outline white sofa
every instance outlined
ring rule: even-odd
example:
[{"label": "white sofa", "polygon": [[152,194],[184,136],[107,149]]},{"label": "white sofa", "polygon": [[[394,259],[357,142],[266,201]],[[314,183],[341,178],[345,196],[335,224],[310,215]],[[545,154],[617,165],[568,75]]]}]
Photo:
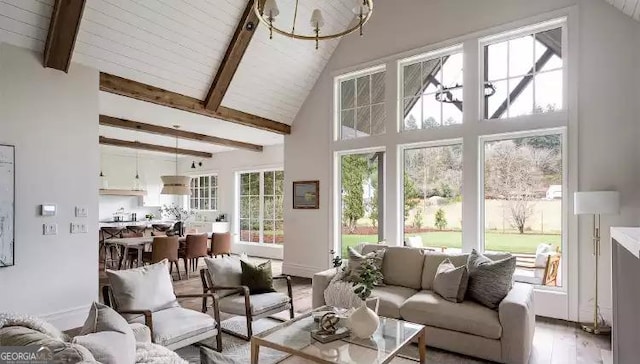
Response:
[{"label": "white sofa", "polygon": [[[533,286],[517,282],[500,304],[497,311],[470,300],[459,303],[449,302],[432,291],[433,282],[438,265],[448,257],[455,266],[465,265],[469,254],[451,255],[417,248],[405,247],[392,247],[371,244],[364,246],[362,253],[366,254],[376,249],[386,248],[382,267],[385,285],[374,288],[372,296],[380,298],[379,312],[381,316],[397,318],[426,325],[427,345],[467,355],[502,363],[527,363],[530,355],[535,327],[535,320],[533,296]],[[324,292],[336,273],[336,268],[314,274],[313,281],[313,308],[319,307],[325,304]],[[486,255],[492,259],[502,259],[506,254]]]}]

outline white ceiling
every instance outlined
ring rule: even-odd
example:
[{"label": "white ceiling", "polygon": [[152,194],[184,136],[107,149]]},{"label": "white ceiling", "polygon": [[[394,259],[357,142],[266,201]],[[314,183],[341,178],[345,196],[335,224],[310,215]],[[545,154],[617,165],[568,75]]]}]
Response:
[{"label": "white ceiling", "polygon": [[[109,73],[204,100],[248,0],[87,0],[74,51],[72,61]],[[320,49],[315,50],[314,42],[296,41],[277,34],[270,40],[266,26],[259,25],[253,38],[222,102],[224,106],[271,119],[290,125],[338,44],[338,40],[321,42]],[[100,112],[112,116],[164,126],[180,125],[185,130],[261,145],[283,144],[284,136],[198,115],[100,92]],[[0,41],[42,52],[46,38],[54,0],[0,0]],[[310,31],[309,19],[312,8],[321,8],[324,14],[326,31],[340,29],[354,20],[351,8],[358,0],[341,1],[309,0],[302,4],[299,14],[299,29]],[[131,131],[100,127],[105,136],[144,141],[142,137]],[[230,148],[182,140],[181,147],[216,153]],[[296,0],[277,0],[281,11],[281,19],[286,19]],[[159,136],[148,134],[149,142],[171,146],[175,144]]]},{"label": "white ceiling", "polygon": [[640,0],[604,0],[606,1],[614,6],[626,14],[630,16],[636,20],[640,21]]}]

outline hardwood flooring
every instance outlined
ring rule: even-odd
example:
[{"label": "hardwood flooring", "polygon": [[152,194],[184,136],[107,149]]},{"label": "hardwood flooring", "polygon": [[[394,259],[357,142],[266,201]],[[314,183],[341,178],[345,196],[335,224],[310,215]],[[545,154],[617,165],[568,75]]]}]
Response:
[{"label": "hardwood flooring", "polygon": [[[536,320],[536,329],[531,357],[529,363],[535,363],[572,364],[608,363],[612,362],[611,357],[611,344],[609,336],[596,336],[583,332],[576,323],[539,317]],[[305,313],[311,309],[311,279],[292,277],[295,313]],[[183,279],[178,281],[174,271],[174,286],[176,294],[198,293],[202,292],[199,270],[204,267],[204,262],[201,261],[197,272],[190,272],[190,279],[185,279],[183,271],[181,271]],[[196,299],[181,300],[182,305],[191,309],[200,310],[202,300]],[[272,261],[273,275],[281,274],[282,268],[282,261]],[[100,276],[100,287],[106,283],[106,274],[101,269]],[[250,258],[257,263],[266,261],[260,258]],[[221,315],[224,320],[225,315]]]}]

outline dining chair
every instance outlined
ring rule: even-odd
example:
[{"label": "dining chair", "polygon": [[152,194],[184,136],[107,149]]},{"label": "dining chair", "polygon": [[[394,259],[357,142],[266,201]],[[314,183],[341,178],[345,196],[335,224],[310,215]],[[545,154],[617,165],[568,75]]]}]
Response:
[{"label": "dining chair", "polygon": [[144,232],[145,233],[147,228],[146,225],[127,225],[126,228],[127,232],[135,233],[139,233],[143,235],[140,236],[144,236]]},{"label": "dining chair", "polygon": [[[108,262],[118,262],[120,259],[120,250],[118,246],[109,244],[105,240],[112,238],[121,238],[122,236],[123,229],[118,227],[100,227],[99,248],[99,255],[101,250],[104,250],[104,258],[103,263],[106,269]],[[114,259],[114,251],[116,256]]]},{"label": "dining chair", "polygon": [[165,259],[169,260],[169,265],[170,273],[172,273],[174,263],[177,271],[178,280],[181,280],[181,277],[178,265],[178,257],[179,241],[177,236],[172,236],[170,237],[154,237],[152,245],[152,251],[149,253],[143,253],[143,261],[153,264],[157,263]]},{"label": "dining chair", "polygon": [[216,257],[219,255],[223,256],[226,255],[231,256],[231,233],[213,233],[211,237],[211,249],[209,249],[208,254],[211,257]]},{"label": "dining chair", "polygon": [[152,230],[151,235],[157,235],[154,233],[166,233],[171,227],[171,225],[167,224],[152,224]]},{"label": "dining chair", "polygon": [[[142,262],[138,262],[138,249],[131,249],[131,247],[128,251],[128,257],[124,257],[128,260],[124,262],[126,267],[133,268],[134,260],[137,264],[137,266],[143,266],[144,258]],[[121,234],[123,238],[137,238],[144,237],[144,232],[134,232],[128,229],[128,228]]]},{"label": "dining chair", "polygon": [[179,249],[178,254],[179,258],[183,259],[187,278],[189,279],[189,271],[188,262],[190,265],[192,270],[195,271],[198,265],[199,258],[208,256],[208,236],[205,232],[204,234],[192,235],[187,235],[185,245]]}]

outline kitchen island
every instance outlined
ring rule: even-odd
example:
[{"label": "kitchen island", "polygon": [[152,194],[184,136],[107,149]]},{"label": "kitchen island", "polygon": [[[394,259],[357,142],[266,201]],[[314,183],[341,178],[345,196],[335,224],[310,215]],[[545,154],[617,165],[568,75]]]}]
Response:
[{"label": "kitchen island", "polygon": [[614,363],[624,364],[629,363],[638,363],[640,356],[640,316],[638,312],[640,305],[640,227],[611,227],[612,257],[612,278],[613,312],[612,337],[612,347]]}]

